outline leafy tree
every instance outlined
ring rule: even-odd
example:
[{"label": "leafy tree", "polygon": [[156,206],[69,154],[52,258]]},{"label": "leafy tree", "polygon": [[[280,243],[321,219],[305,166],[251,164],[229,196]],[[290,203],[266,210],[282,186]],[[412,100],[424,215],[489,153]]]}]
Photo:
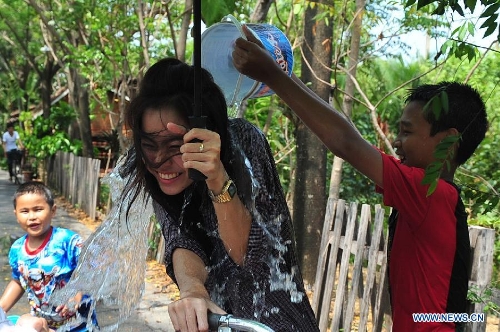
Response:
[{"label": "leafy tree", "polygon": [[[433,15],[444,16],[448,13],[454,14],[455,13],[465,18],[465,23],[456,29],[451,33],[450,38],[443,46],[438,55],[448,53],[460,58],[466,55],[470,61],[475,57],[477,46],[469,43],[465,38],[469,35],[474,35],[476,29],[480,30],[484,30],[483,39],[497,32],[496,40],[500,42],[500,22],[498,18],[500,11],[500,3],[496,0],[406,0],[405,5],[406,8],[416,8],[416,10],[429,10]],[[482,11],[477,21],[470,17],[480,5],[482,7]]]},{"label": "leafy tree", "polygon": [[60,102],[56,107],[52,107],[52,110],[48,118],[41,116],[37,116],[33,121],[31,112],[22,112],[20,119],[24,124],[24,129],[20,130],[20,134],[23,138],[23,142],[28,152],[28,160],[37,170],[38,162],[44,160],[53,155],[58,151],[71,152],[77,155],[81,153],[82,143],[78,140],[74,140],[69,137],[68,132],[69,127],[76,117],[76,112],[71,106],[64,102]]}]

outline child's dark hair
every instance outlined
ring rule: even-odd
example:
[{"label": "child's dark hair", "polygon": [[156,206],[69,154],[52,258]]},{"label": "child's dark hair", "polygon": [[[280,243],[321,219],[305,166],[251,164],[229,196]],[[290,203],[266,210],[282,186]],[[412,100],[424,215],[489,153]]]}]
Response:
[{"label": "child's dark hair", "polygon": [[421,102],[423,106],[433,98],[445,91],[448,101],[448,112],[441,111],[437,118],[432,110],[424,110],[424,115],[426,119],[431,125],[431,136],[448,129],[453,128],[457,129],[461,136],[458,148],[455,155],[455,160],[459,166],[466,162],[474,152],[483,139],[488,128],[488,123],[485,105],[478,91],[466,84],[455,82],[449,82],[445,81],[434,85],[426,84],[410,90],[405,102]]},{"label": "child's dark hair", "polygon": [[45,200],[51,209],[54,205],[54,197],[52,192],[46,185],[41,182],[35,181],[30,181],[32,182],[27,182],[20,185],[16,191],[13,198],[13,204],[16,209],[16,204],[17,198],[23,195],[28,194],[38,194],[44,197]]}]

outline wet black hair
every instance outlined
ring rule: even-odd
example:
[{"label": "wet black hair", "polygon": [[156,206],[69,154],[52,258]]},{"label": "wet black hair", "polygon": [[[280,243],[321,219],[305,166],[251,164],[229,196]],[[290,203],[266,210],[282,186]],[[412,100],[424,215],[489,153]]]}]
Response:
[{"label": "wet black hair", "polygon": [[[147,169],[144,156],[141,148],[142,133],[142,120],[144,113],[148,110],[156,110],[160,111],[165,109],[174,110],[188,122],[189,118],[194,116],[194,67],[174,58],[165,58],[157,62],[149,68],[140,84],[138,95],[129,104],[126,115],[127,126],[132,130],[133,138],[133,147],[128,151],[125,162],[120,170],[122,176],[132,175],[123,193],[133,190],[132,203],[142,189],[165,208],[169,214],[175,218],[179,218],[184,198],[184,192],[177,195],[167,195],[162,192],[155,178]],[[228,174],[232,174],[230,143],[228,129],[227,105],[223,93],[214,81],[212,76],[207,70],[201,69],[201,100],[202,112],[206,119],[206,128],[219,134],[221,142],[221,160]],[[206,196],[206,185],[204,181],[195,182],[185,190],[193,191],[191,202],[192,206],[200,205],[202,197]],[[196,223],[202,215],[197,214],[185,217]],[[185,209],[189,213],[193,213],[194,209]]]},{"label": "wet black hair", "polygon": [[428,84],[422,85],[416,88],[410,89],[405,101],[406,103],[413,102],[419,102],[424,106],[434,97],[440,95],[443,91],[446,92],[448,103],[448,112],[441,111],[438,117],[432,110],[424,110],[424,115],[426,119],[431,125],[431,136],[448,129],[453,128],[457,129],[461,136],[458,148],[455,154],[455,162],[460,165],[466,162],[474,152],[480,143],[484,138],[488,127],[488,123],[485,105],[478,91],[466,84],[455,82],[444,81],[437,84]]},{"label": "wet black hair", "polygon": [[19,186],[14,194],[13,198],[13,202],[14,208],[16,208],[17,198],[24,195],[29,194],[37,194],[43,196],[48,205],[52,208],[55,204],[54,197],[52,192],[46,185],[41,182],[37,181],[32,181],[23,183]]}]

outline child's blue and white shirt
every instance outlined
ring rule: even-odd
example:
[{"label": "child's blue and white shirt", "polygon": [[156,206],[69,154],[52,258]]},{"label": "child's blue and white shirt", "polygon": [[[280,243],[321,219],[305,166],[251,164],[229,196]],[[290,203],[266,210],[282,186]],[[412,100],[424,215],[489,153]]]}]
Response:
[{"label": "child's blue and white shirt", "polygon": [[49,303],[50,297],[55,290],[62,288],[67,284],[71,276],[77,265],[83,244],[82,238],[76,233],[70,230],[56,227],[52,227],[50,236],[48,236],[43,244],[36,251],[30,251],[27,246],[27,234],[15,241],[11,247],[9,254],[9,263],[12,269],[12,278],[19,281],[26,293],[31,307],[31,314],[40,317],[47,319],[49,327],[56,328],[64,324],[67,318],[60,317],[55,311],[55,307]]}]

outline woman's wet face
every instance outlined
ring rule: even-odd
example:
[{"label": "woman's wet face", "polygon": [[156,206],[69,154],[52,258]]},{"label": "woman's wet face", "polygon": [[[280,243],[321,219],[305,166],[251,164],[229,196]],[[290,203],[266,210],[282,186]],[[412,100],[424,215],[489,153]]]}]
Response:
[{"label": "woman's wet face", "polygon": [[189,186],[192,182],[188,175],[188,171],[183,166],[180,149],[183,143],[183,136],[171,132],[167,130],[167,123],[171,122],[188,128],[186,120],[173,110],[169,109],[158,110],[154,109],[149,109],[143,114],[142,122],[141,149],[146,167],[150,173],[154,176],[163,192],[168,195],[174,195],[179,193]]}]

